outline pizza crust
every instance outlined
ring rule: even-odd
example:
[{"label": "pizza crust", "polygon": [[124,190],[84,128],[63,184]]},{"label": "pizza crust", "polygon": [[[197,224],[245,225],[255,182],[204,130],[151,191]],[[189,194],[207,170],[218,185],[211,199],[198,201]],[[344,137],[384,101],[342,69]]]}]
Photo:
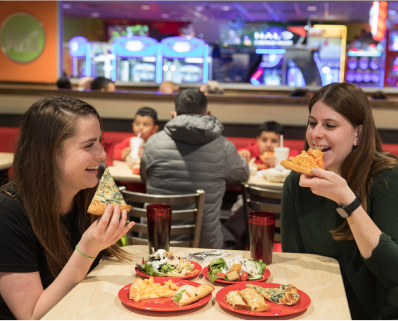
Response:
[{"label": "pizza crust", "polygon": [[287,169],[289,169],[294,171],[300,173],[310,176],[314,176],[311,171],[312,170],[295,164],[292,162],[288,160],[282,160],[280,163],[281,165]]},{"label": "pizza crust", "polygon": [[[108,204],[105,204],[99,201],[93,201],[90,205],[87,212],[95,215],[103,215],[106,209]],[[131,205],[123,205],[115,203],[112,203],[113,207],[115,207],[115,205],[119,205],[121,210],[125,209],[128,213],[130,211],[131,207]]]}]

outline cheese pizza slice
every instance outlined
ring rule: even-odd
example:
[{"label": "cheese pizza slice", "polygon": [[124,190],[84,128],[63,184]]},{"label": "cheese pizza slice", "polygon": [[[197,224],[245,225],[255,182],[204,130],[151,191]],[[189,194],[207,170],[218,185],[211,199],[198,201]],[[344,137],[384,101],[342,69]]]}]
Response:
[{"label": "cheese pizza slice", "polygon": [[103,215],[107,205],[112,204],[113,206],[118,205],[120,206],[120,210],[126,209],[128,213],[130,210],[131,206],[126,204],[110,173],[108,168],[106,168],[102,176],[102,177],[92,201],[88,209],[88,212],[95,215]]},{"label": "cheese pizza slice", "polygon": [[281,161],[280,164],[287,169],[289,169],[310,176],[314,176],[311,172],[311,168],[316,168],[325,169],[324,166],[323,156],[324,156],[322,149],[313,149],[309,148],[307,152],[302,150],[302,153],[294,157],[289,157],[289,159]]},{"label": "cheese pizza slice", "polygon": [[263,297],[269,301],[283,305],[288,305],[290,306],[295,304],[299,301],[300,297],[297,288],[290,284],[286,285],[281,285],[276,288],[265,288],[252,284],[246,284],[246,286],[255,290]]}]

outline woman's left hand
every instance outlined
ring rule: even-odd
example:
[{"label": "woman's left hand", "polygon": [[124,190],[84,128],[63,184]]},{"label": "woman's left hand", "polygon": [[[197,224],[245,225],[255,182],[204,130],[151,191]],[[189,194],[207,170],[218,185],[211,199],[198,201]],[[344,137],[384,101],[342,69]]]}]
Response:
[{"label": "woman's left hand", "polygon": [[333,172],[315,168],[311,170],[315,176],[313,177],[305,175],[301,175],[299,185],[303,187],[309,187],[314,194],[330,199],[334,201],[339,205],[346,206],[353,202],[355,198],[355,193],[348,187],[346,180],[339,175]]}]

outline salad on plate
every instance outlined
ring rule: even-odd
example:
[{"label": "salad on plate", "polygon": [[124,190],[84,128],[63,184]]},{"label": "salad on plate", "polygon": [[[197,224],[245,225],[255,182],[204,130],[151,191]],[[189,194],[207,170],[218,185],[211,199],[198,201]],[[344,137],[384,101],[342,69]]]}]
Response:
[{"label": "salad on plate", "polygon": [[141,263],[136,265],[136,270],[144,273],[150,276],[183,276],[188,275],[192,273],[199,272],[195,270],[195,264],[185,259],[181,259],[176,256],[174,256],[172,252],[168,252],[162,249],[160,249],[154,253],[149,255],[147,261]]},{"label": "salad on plate", "polygon": [[263,274],[266,270],[266,264],[261,261],[263,260],[256,261],[249,259],[244,258],[242,255],[236,255],[236,258],[226,259],[220,258],[210,263],[208,271],[207,276],[212,284],[217,280],[234,281],[252,281],[261,279],[265,276]]}]

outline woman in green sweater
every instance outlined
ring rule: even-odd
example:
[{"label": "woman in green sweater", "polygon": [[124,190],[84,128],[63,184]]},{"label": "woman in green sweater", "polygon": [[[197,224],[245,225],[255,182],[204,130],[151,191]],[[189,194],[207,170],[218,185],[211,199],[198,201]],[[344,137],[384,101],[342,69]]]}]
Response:
[{"label": "woman in green sweater", "polygon": [[381,142],[376,130],[369,102],[363,91],[357,86],[347,83],[334,83],[320,89],[312,98],[309,104],[309,115],[305,148],[321,148],[324,152],[325,170],[312,169],[313,177],[302,175],[292,172],[286,180],[283,189],[281,221],[282,247],[283,252],[312,253],[335,258],[339,262],[352,318],[357,319],[398,319],[398,161],[394,155],[382,152]]}]

